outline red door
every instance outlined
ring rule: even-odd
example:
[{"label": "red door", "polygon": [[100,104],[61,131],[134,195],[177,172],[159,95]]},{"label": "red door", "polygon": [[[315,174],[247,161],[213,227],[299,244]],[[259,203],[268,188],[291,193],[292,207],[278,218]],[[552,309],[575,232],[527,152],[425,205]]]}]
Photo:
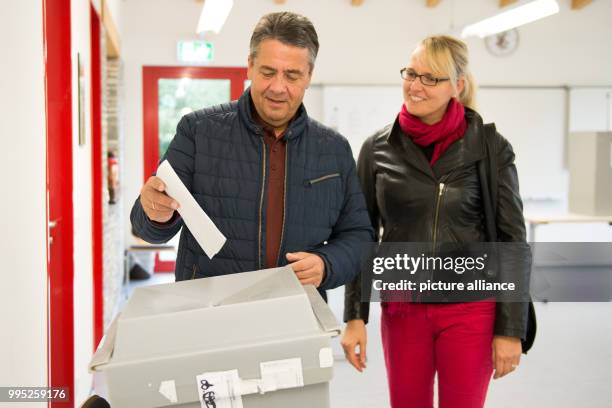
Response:
[{"label": "red door", "polygon": [[[145,182],[156,170],[159,160],[173,136],[179,119],[188,112],[208,106],[227,102],[238,99],[244,90],[247,79],[247,68],[197,67],[143,67],[143,84],[144,178]],[[155,271],[162,271],[173,272],[175,268],[175,263],[173,259],[163,260],[158,253],[156,257]]]},{"label": "red door", "polygon": [[46,107],[47,175],[48,249],[47,257],[48,287],[48,345],[49,387],[68,387],[71,401],[67,403],[50,403],[52,407],[74,406],[74,333],[73,290],[74,265],[73,258],[73,205],[72,134],[71,41],[70,0],[43,0],[43,11],[45,59],[45,89]]}]

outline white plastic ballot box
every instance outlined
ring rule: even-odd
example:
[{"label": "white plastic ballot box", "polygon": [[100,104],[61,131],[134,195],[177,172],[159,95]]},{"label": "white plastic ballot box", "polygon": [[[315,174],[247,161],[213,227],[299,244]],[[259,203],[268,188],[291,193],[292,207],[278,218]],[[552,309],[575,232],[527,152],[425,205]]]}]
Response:
[{"label": "white plastic ballot box", "polygon": [[103,372],[112,408],[131,407],[273,408],[329,407],[329,382],[332,378],[333,358],[330,339],[340,333],[339,323],[314,287],[301,285],[290,267],[278,268],[137,288],[123,311],[109,327],[90,364],[90,370]]}]

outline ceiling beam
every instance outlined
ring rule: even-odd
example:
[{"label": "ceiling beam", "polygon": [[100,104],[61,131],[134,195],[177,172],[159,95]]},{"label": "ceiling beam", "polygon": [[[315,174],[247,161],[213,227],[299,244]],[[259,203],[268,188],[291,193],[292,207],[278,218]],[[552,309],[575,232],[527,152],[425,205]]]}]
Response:
[{"label": "ceiling beam", "polygon": [[426,0],[426,7],[430,8],[434,8],[435,7],[439,4],[441,0]]},{"label": "ceiling beam", "polygon": [[578,10],[592,3],[592,0],[572,0],[571,7],[572,10]]},{"label": "ceiling beam", "polygon": [[120,43],[119,34],[113,19],[111,15],[110,10],[107,4],[108,0],[102,0],[101,7],[101,21],[104,28],[105,33],[106,37],[106,53],[108,58],[119,58],[121,53],[120,48]]},{"label": "ceiling beam", "polygon": [[499,7],[502,8],[517,2],[517,0],[499,0]]}]

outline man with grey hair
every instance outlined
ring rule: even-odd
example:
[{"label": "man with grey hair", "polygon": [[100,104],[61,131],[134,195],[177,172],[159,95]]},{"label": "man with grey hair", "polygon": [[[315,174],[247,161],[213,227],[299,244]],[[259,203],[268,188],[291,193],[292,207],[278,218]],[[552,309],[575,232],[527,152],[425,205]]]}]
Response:
[{"label": "man with grey hair", "polygon": [[[175,274],[177,281],[280,266],[290,264],[302,284],[314,284],[322,292],[353,280],[359,271],[360,243],[373,241],[373,232],[355,170],[355,164],[348,141],[336,132],[308,117],[302,101],[310,82],[319,46],[316,30],[308,19],[295,13],[281,12],[266,15],[260,19],[251,37],[247,72],[252,84],[237,101],[196,111],[184,116],[178,124],[176,134],[165,156],[196,200],[227,238],[226,244],[213,259],[207,258],[186,226],[182,229]],[[131,220],[136,234],[150,243],[166,243],[184,225],[176,210],[180,204],[165,194],[165,185],[159,178],[152,176],[145,184],[132,209]]]}]

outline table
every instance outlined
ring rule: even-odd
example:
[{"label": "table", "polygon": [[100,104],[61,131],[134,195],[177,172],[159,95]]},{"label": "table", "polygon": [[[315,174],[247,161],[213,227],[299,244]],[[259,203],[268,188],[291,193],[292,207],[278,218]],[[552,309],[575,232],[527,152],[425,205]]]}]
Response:
[{"label": "table", "polygon": [[[137,243],[128,247],[125,251],[124,268],[125,269],[124,276],[124,289],[127,289],[129,281],[130,258],[130,253],[137,252],[153,252],[155,253],[165,251],[169,251],[176,252],[176,246],[169,244],[150,244],[140,239],[138,239]],[[126,299],[127,297],[127,290],[126,291]]]},{"label": "table", "polygon": [[560,214],[526,215],[525,220],[528,225],[528,242],[536,242],[536,226],[557,223],[574,223],[578,224],[599,223],[606,223],[612,227],[612,215],[606,216],[595,216],[571,213],[562,213]]}]

